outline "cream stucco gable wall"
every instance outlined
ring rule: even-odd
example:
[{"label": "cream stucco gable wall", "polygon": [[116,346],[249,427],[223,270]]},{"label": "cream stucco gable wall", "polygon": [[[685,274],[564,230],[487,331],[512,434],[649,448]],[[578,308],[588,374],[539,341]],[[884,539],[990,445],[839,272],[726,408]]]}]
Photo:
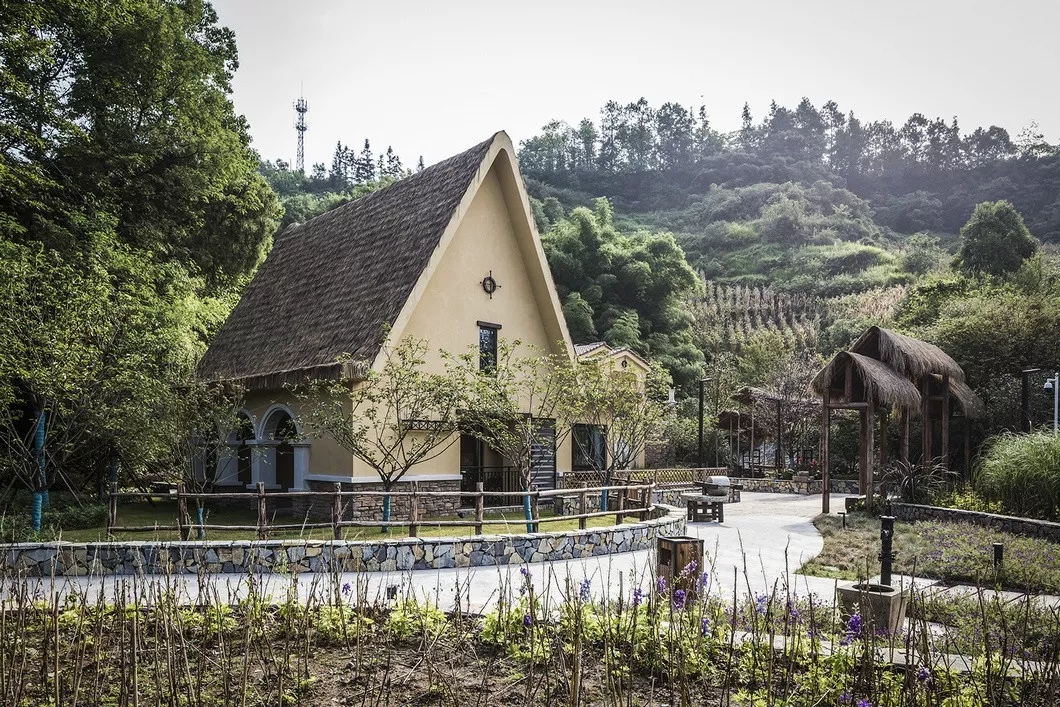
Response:
[{"label": "cream stucco gable wall", "polygon": [[[543,351],[566,352],[566,345],[552,338],[556,328],[549,326],[552,304],[543,283],[534,283],[535,251],[520,243],[530,233],[518,234],[503,186],[504,164],[495,164],[485,176],[437,264],[401,334],[427,340],[431,351],[429,366],[441,371],[443,364],[437,351],[459,353],[478,348],[480,322],[499,325],[499,339],[503,342],[522,341],[522,346],[516,354],[529,355]],[[414,469],[414,474],[452,474],[459,466],[459,445],[455,444],[445,454]],[[561,474],[569,470],[571,458],[567,436],[557,450],[557,472]],[[480,283],[490,273],[500,287],[490,297]]]}]

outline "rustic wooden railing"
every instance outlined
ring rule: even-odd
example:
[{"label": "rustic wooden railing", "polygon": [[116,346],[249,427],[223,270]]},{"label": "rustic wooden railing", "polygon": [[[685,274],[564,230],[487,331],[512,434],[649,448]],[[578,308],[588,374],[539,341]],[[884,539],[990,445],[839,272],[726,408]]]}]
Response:
[{"label": "rustic wooden railing", "polygon": [[[569,489],[542,490],[532,487],[530,491],[485,491],[480,481],[475,492],[455,491],[420,491],[415,481],[408,485],[410,490],[377,491],[373,490],[343,491],[340,483],[335,483],[332,491],[295,491],[266,493],[264,483],[258,482],[255,493],[233,492],[199,493],[187,492],[183,484],[179,484],[175,493],[168,496],[177,500],[177,525],[118,526],[119,499],[156,498],[160,495],[141,492],[120,492],[114,482],[110,487],[107,530],[108,535],[123,532],[178,532],[181,540],[188,540],[192,530],[212,531],[255,531],[259,540],[268,539],[270,531],[331,529],[333,538],[343,540],[343,529],[353,527],[408,527],[408,537],[416,537],[422,524],[437,527],[475,527],[475,535],[482,535],[484,526],[521,524],[525,522],[537,533],[541,524],[578,519],[580,529],[585,529],[590,518],[614,515],[616,524],[621,524],[627,516],[635,516],[645,521],[654,508],[652,501],[653,482],[591,487],[583,484],[577,489],[579,513],[541,518],[539,510],[541,499],[572,495]],[[191,521],[187,503],[198,499],[215,500],[229,499],[256,500],[257,516],[255,525],[201,524]],[[330,521],[283,524],[270,524],[267,504],[271,500],[307,497],[328,500],[330,508]],[[378,497],[409,498],[407,519],[386,521],[372,519],[344,518],[348,511],[356,515],[357,505],[343,502],[360,497]],[[454,497],[458,499],[474,499],[475,520],[422,519],[420,502],[427,497]],[[531,520],[486,518],[484,498],[502,496],[521,500],[530,496]],[[606,490],[618,500],[615,510],[587,511],[589,494]]]}]

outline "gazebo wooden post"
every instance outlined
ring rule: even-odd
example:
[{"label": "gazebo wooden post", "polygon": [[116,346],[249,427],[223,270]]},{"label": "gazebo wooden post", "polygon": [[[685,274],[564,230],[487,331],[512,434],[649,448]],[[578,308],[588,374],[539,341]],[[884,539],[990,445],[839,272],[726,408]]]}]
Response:
[{"label": "gazebo wooden post", "polygon": [[755,450],[754,429],[755,426],[754,403],[752,399],[751,406],[751,420],[750,441],[750,445],[748,450],[749,458],[749,466],[752,479],[754,476],[754,448]]},{"label": "gazebo wooden post", "polygon": [[966,412],[963,418],[963,434],[964,458],[963,479],[967,481],[971,480],[971,466],[972,462],[971,457],[970,432],[970,420]]},{"label": "gazebo wooden post", "polygon": [[889,410],[884,410],[880,416],[880,436],[881,440],[880,447],[880,456],[879,466],[881,470],[886,469],[888,462],[888,439],[887,432],[888,428]]},{"label": "gazebo wooden post", "polygon": [[874,404],[871,393],[866,392],[866,406],[861,409],[860,454],[859,494],[865,496],[867,500],[871,494],[873,477],[874,443],[874,419],[875,415]]},{"label": "gazebo wooden post", "polygon": [[901,412],[901,423],[902,427],[900,449],[900,460],[905,464],[909,464],[910,416],[909,411],[903,408]]},{"label": "gazebo wooden post", "polygon": [[930,414],[929,379],[929,375],[925,374],[921,382],[921,408],[923,433],[922,434],[922,455],[920,464],[922,469],[926,469],[930,463],[932,446],[932,428]]},{"label": "gazebo wooden post", "polygon": [[950,406],[951,402],[950,395],[949,376],[945,373],[942,378],[943,391],[942,396],[941,431],[941,450],[942,464],[945,469],[949,471],[949,442]]},{"label": "gazebo wooden post", "polygon": [[826,514],[830,513],[830,496],[829,483],[830,479],[829,468],[830,395],[830,390],[826,388],[823,395],[822,412],[821,447],[819,456],[822,475],[822,513]]}]

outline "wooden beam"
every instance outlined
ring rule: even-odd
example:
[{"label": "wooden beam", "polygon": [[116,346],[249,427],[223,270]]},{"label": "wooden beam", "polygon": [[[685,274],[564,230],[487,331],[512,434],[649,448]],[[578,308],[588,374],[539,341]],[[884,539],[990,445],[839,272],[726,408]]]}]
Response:
[{"label": "wooden beam", "polygon": [[944,374],[942,379],[943,389],[942,401],[941,438],[942,450],[941,448],[942,464],[945,469],[949,470],[949,440],[950,408],[951,403],[950,394],[949,378],[948,374]]},{"label": "wooden beam", "polygon": [[837,402],[835,403],[831,403],[827,406],[831,409],[864,409],[868,407],[869,403],[865,402]]},{"label": "wooden beam", "polygon": [[829,435],[830,421],[829,390],[825,389],[822,407],[821,447],[819,456],[822,474],[822,512],[826,514],[830,513],[829,472]]},{"label": "wooden beam", "polygon": [[903,409],[901,413],[901,422],[902,426],[900,452],[900,460],[905,464],[909,463],[910,420],[910,415],[908,411]]},{"label": "wooden beam", "polygon": [[929,388],[929,378],[926,374],[922,379],[921,383],[922,403],[922,454],[920,463],[921,467],[926,469],[930,462],[932,446],[932,428],[930,416],[930,410],[928,394]]},{"label": "wooden beam", "polygon": [[888,460],[888,434],[887,436],[889,414],[889,410],[885,410],[881,413],[880,420],[880,466],[881,470],[887,468]]},{"label": "wooden beam", "polygon": [[874,413],[871,404],[860,411],[861,426],[859,444],[860,457],[859,466],[859,494],[868,497],[871,493],[873,477],[874,443]]}]

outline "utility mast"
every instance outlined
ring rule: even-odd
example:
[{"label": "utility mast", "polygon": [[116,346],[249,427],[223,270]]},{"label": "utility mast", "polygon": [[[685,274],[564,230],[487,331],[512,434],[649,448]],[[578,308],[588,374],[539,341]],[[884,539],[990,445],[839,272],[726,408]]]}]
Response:
[{"label": "utility mast", "polygon": [[304,174],[304,134],[307,129],[305,118],[308,108],[307,102],[301,97],[295,102],[294,107],[298,115],[295,127],[298,135],[296,162],[296,170],[300,173]]}]

